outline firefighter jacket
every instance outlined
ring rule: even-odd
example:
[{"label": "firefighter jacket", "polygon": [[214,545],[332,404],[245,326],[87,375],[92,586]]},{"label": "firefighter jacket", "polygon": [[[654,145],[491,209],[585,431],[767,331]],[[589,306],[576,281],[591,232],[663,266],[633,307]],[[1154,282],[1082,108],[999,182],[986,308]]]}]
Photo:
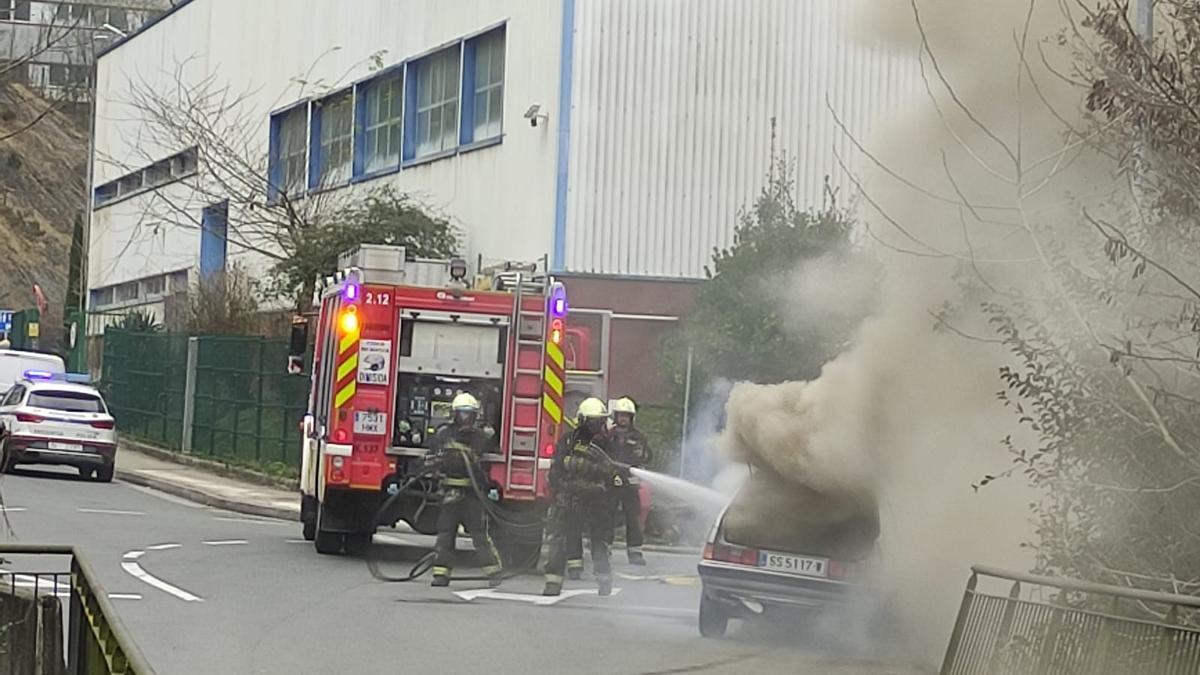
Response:
[{"label": "firefighter jacket", "polygon": [[643,467],[651,460],[652,454],[645,436],[638,430],[632,426],[625,428],[617,426],[610,431],[609,455],[615,461],[635,467]]},{"label": "firefighter jacket", "polygon": [[449,487],[470,487],[472,471],[479,481],[486,480],[486,470],[482,463],[482,456],[489,444],[490,439],[484,430],[474,425],[465,426],[451,423],[442,427],[432,439],[430,453],[426,460],[443,478],[443,484]]},{"label": "firefighter jacket", "polygon": [[560,439],[548,477],[549,484],[557,499],[561,501],[571,501],[579,499],[588,499],[602,496],[612,482],[617,470],[603,448],[605,438],[590,438],[577,431]]}]

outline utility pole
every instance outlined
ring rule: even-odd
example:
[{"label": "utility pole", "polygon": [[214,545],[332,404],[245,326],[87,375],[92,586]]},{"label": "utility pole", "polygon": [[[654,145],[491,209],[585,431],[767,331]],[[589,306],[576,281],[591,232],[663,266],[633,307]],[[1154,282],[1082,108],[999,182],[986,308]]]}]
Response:
[{"label": "utility pole", "polygon": [[1139,34],[1148,47],[1153,40],[1153,29],[1154,25],[1153,14],[1154,4],[1155,0],[1139,0],[1137,8],[1136,25]]},{"label": "utility pole", "polygon": [[[1148,171],[1148,150],[1146,146],[1147,131],[1143,128],[1139,132],[1133,148],[1134,172],[1132,187],[1135,209],[1141,211],[1144,204],[1144,195],[1146,187],[1144,176]],[[1155,0],[1137,0],[1135,27],[1146,51],[1152,58],[1154,22],[1154,8]]]}]

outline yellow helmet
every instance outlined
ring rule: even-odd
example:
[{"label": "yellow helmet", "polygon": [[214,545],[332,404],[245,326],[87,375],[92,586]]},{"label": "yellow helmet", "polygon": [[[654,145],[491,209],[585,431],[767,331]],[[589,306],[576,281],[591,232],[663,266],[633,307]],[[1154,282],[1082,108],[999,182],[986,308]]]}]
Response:
[{"label": "yellow helmet", "polygon": [[589,397],[580,403],[577,414],[578,418],[582,420],[585,419],[604,418],[608,416],[608,411],[606,406],[600,399],[593,397]]},{"label": "yellow helmet", "polygon": [[481,409],[479,402],[474,396],[469,393],[464,392],[459,394],[452,400],[451,407],[453,411],[462,411],[477,412]]},{"label": "yellow helmet", "polygon": [[632,415],[636,415],[637,411],[635,402],[630,397],[622,397],[612,403],[611,410],[612,414],[621,413],[626,413]]}]

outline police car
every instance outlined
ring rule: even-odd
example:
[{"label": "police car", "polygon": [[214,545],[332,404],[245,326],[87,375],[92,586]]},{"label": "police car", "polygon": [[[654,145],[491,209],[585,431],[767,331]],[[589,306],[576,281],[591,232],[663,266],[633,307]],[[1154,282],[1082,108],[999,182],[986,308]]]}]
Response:
[{"label": "police car", "polygon": [[0,400],[0,471],[7,473],[19,464],[44,464],[74,466],[83,475],[106,483],[113,479],[117,437],[114,420],[101,394],[87,383],[87,375],[68,374],[31,370],[24,373],[23,379],[17,381]]}]

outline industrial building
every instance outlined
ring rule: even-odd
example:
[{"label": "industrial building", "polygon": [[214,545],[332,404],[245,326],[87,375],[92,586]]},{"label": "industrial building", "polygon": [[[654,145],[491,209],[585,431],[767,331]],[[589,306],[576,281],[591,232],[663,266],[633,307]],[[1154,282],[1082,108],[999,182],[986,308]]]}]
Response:
[{"label": "industrial building", "polygon": [[609,379],[612,387],[653,398],[658,395],[652,341],[685,310],[714,248],[730,245],[739,212],[761,190],[773,148],[795,158],[799,201],[820,206],[826,178],[846,186],[835,153],[853,162],[853,145],[834,120],[831,107],[855,136],[868,137],[876,121],[910,95],[919,79],[913,56],[848,38],[853,5],[839,0],[689,0],[342,0],[188,0],[99,56],[88,271],[90,310],[148,307],[163,314],[163,298],[234,260],[259,271],[269,264],[269,238],[251,230],[252,210],[215,198],[209,149],[172,143],[154,131],[134,91],[222,91],[233,102],[249,166],[262,173],[260,203],[314,204],[335,194],[363,194],[384,184],[414,196],[459,225],[466,259],[542,261],[567,280],[575,308],[612,311],[611,348],[627,355]]}]

